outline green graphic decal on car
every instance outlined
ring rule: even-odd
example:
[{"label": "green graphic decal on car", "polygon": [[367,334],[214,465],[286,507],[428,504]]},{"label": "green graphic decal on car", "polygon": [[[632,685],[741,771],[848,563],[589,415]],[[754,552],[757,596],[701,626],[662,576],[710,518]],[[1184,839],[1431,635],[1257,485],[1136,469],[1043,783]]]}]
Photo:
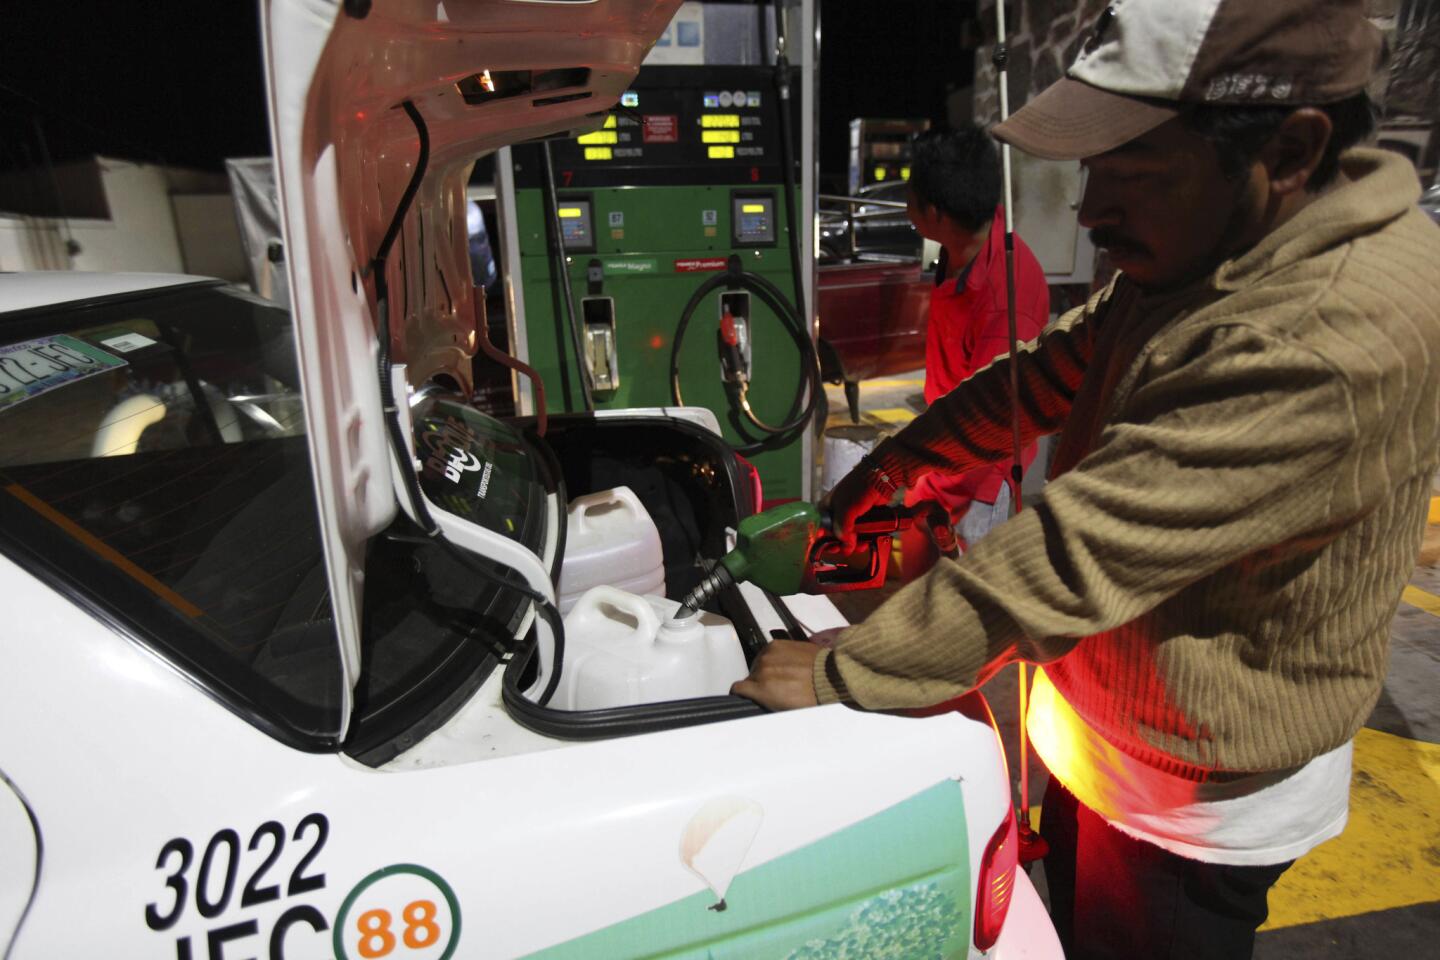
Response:
[{"label": "green graphic decal on car", "polygon": [[848,923],[837,933],[823,940],[811,940],[787,954],[785,960],[939,960],[950,955],[947,950],[956,949],[963,953],[966,948],[963,940],[957,948],[951,942],[956,932],[969,927],[955,899],[942,890],[939,881],[899,890],[889,890],[868,900],[852,911]]},{"label": "green graphic decal on car", "polygon": [[716,897],[710,889],[533,955],[532,960],[590,960],[642,956],[670,960],[829,960],[834,957],[873,960],[946,960],[967,955],[971,922],[969,903],[969,857],[962,790],[956,781],[945,781],[878,814],[798,850],[739,874],[728,886],[725,910],[715,910]]}]

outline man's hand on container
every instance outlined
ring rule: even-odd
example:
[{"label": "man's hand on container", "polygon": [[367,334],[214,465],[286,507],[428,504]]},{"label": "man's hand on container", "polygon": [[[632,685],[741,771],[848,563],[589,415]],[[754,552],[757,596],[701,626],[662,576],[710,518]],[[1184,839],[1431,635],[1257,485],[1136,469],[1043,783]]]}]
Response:
[{"label": "man's hand on container", "polygon": [[757,657],[748,677],[732,685],[731,694],[748,698],[773,711],[810,707],[818,704],[813,678],[814,663],[823,648],[831,644],[838,630],[827,630],[816,634],[807,641],[773,640]]}]

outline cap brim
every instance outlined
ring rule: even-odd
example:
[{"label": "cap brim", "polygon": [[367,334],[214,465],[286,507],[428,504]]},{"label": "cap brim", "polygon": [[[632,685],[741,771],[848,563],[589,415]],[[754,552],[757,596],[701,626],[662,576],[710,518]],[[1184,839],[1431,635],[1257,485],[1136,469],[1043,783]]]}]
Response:
[{"label": "cap brim", "polygon": [[998,139],[1030,154],[1052,160],[1077,160],[1105,153],[1179,115],[1181,108],[1170,102],[1115,94],[1067,77],[1053,84],[1005,121],[992,128],[991,133]]}]

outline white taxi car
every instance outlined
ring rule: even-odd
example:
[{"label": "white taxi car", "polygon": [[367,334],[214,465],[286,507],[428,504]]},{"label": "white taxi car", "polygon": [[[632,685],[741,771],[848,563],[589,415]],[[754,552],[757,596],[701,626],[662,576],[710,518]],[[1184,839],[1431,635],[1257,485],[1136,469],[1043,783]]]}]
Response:
[{"label": "white taxi car", "polygon": [[[1018,870],[1004,758],[982,708],[916,719],[828,707],[773,716],[728,695],[568,711],[548,702],[566,667],[563,625],[555,606],[567,498],[624,484],[641,495],[662,534],[667,593],[679,596],[750,508],[733,454],[688,410],[552,418],[547,428],[489,418],[464,402],[474,325],[462,216],[470,157],[506,142],[573,129],[617,100],[678,1],[603,0],[587,3],[274,0],[264,5],[273,130],[284,201],[294,314],[212,280],[162,276],[0,275],[0,592],[7,614],[0,651],[0,954],[8,958],[120,957],[229,958],[850,958],[1059,957],[1053,931],[1027,876]],[[719,598],[748,658],[773,637],[835,622],[833,606],[741,588]],[[470,106],[454,94],[456,80],[487,69],[511,82],[563,63],[576,85]]]}]

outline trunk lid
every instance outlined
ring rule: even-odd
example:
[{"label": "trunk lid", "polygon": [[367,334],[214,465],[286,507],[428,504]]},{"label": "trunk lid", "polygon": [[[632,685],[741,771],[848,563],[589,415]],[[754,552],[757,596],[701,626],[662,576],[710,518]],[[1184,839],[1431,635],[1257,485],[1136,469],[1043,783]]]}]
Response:
[{"label": "trunk lid", "polygon": [[[475,158],[509,143],[594,127],[617,101],[678,6],[678,0],[267,0],[262,9],[271,129],[311,451],[346,693],[341,715],[351,715],[350,694],[361,672],[361,614],[367,541],[410,505],[408,471],[416,446],[406,407],[407,389],[438,382],[467,393],[476,317],[466,243],[464,191]],[[463,530],[431,505],[445,531],[467,535],[468,546],[549,585],[546,564],[513,542],[478,528]],[[393,384],[381,384],[381,306],[386,307]],[[390,387],[402,429],[392,437],[383,398]],[[394,453],[399,433],[413,453],[400,459]]]}]

